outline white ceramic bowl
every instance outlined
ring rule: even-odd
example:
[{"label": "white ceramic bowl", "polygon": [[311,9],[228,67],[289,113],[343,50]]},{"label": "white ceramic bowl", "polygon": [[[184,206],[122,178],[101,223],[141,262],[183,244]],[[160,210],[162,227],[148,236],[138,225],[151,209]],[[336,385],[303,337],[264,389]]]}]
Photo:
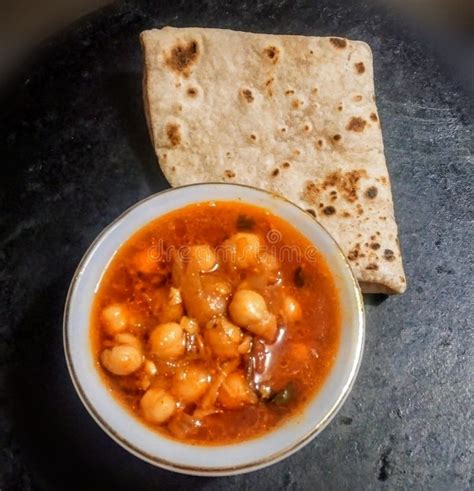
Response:
[{"label": "white ceramic bowl", "polygon": [[[362,357],[365,327],[362,297],[358,285],[344,256],[335,242],[322,226],[308,214],[290,202],[261,190],[233,184],[209,183],[188,186],[167,190],[143,200],[128,210],[101,233],[86,252],[73,278],[66,303],[64,321],[64,343],[67,362],[74,385],[83,403],[91,415],[107,434],[130,452],[146,461],[169,470],[193,475],[229,475],[252,471],[272,464],[290,455],[311,441],[334,417],[347,397],[354,383]],[[133,234],[149,222],[169,212],[193,203],[212,201],[239,201],[263,207],[292,224],[323,254],[334,276],[339,291],[342,310],[342,325],[341,342],[333,368],[321,389],[307,406],[303,413],[262,437],[238,444],[218,446],[203,446],[189,445],[165,438],[149,429],[119,404],[107,390],[95,367],[89,340],[90,314],[94,297],[103,274],[117,250]]]}]

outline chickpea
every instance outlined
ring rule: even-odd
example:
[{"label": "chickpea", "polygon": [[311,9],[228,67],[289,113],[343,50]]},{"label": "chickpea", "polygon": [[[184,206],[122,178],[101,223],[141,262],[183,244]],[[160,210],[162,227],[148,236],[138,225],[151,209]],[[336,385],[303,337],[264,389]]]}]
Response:
[{"label": "chickpea", "polygon": [[238,290],[233,297],[229,307],[229,310],[231,318],[236,324],[242,327],[247,327],[252,324],[262,321],[268,313],[266,302],[262,296],[256,292],[251,290]]},{"label": "chickpea", "polygon": [[260,238],[256,234],[240,232],[233,235],[224,243],[225,248],[230,251],[233,264],[240,269],[245,269],[253,266],[257,264],[259,255],[260,254],[261,244]]},{"label": "chickpea", "polygon": [[159,272],[160,268],[161,255],[155,250],[151,248],[147,248],[136,253],[132,261],[133,266],[141,273],[146,275],[150,274],[154,274]]},{"label": "chickpea", "polygon": [[143,362],[143,356],[140,350],[133,346],[127,345],[119,345],[112,348],[104,350],[101,355],[101,361],[103,366],[111,373],[122,376],[131,374],[139,368]]},{"label": "chickpea", "polygon": [[105,329],[108,334],[114,335],[123,331],[127,328],[129,315],[127,308],[121,304],[112,304],[107,307],[102,311],[101,316],[102,321]]},{"label": "chickpea", "polygon": [[219,391],[218,401],[220,405],[227,409],[237,409],[242,406],[246,405],[255,404],[257,401],[257,396],[250,388],[242,371],[235,371],[226,377]]},{"label": "chickpea", "polygon": [[114,339],[117,344],[122,345],[128,345],[134,347],[138,350],[140,351],[142,350],[142,346],[140,340],[135,336],[131,334],[127,333],[120,333],[116,335]]},{"label": "chickpea", "polygon": [[216,264],[216,256],[214,250],[208,245],[198,245],[190,247],[190,258],[193,264],[202,272],[207,272],[213,269]]},{"label": "chickpea", "polygon": [[262,272],[269,274],[274,274],[278,271],[280,266],[278,261],[276,257],[272,254],[268,253],[264,253],[260,255],[259,265]]},{"label": "chickpea", "polygon": [[205,369],[197,365],[190,365],[188,366],[180,367],[175,374],[172,380],[171,392],[180,401],[186,403],[197,402],[204,394],[206,392],[211,381],[211,374]]},{"label": "chickpea", "polygon": [[140,406],[145,419],[152,423],[161,424],[167,421],[173,414],[176,408],[176,401],[166,390],[159,388],[152,388],[145,393],[140,402]]},{"label": "chickpea", "polygon": [[275,340],[277,333],[277,321],[275,315],[267,312],[264,318],[260,321],[256,323],[247,326],[247,330],[271,343]]},{"label": "chickpea", "polygon": [[169,322],[167,323],[161,324],[153,330],[150,336],[150,340],[151,352],[159,358],[163,360],[173,360],[178,358],[184,354],[185,350],[185,341],[183,327],[174,322]]},{"label": "chickpea", "polygon": [[302,310],[300,305],[298,301],[294,297],[290,296],[285,296],[283,303],[283,315],[287,322],[294,322],[299,321],[302,317]]}]

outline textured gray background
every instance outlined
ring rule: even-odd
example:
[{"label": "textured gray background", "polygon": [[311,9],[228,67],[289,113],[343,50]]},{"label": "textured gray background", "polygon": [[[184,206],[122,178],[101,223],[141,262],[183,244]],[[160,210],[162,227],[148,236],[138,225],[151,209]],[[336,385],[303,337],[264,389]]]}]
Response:
[{"label": "textured gray background", "polygon": [[[306,1],[208,2],[119,3],[85,19],[47,45],[2,95],[0,119],[0,310],[0,489],[159,489],[163,488],[242,489],[467,489],[472,487],[473,447],[474,434],[472,412],[474,350],[473,337],[473,232],[472,109],[470,98],[441,59],[426,43],[391,15],[363,2]],[[265,32],[337,35],[368,41],[374,52],[377,94],[408,280],[408,292],[398,297],[367,296],[367,339],[362,367],[353,392],[335,420],[316,440],[286,461],[249,475],[217,479],[186,477],[159,470],[127,454],[98,428],[77,399],[66,369],[62,346],[61,318],[67,287],[78,261],[96,234],[122,211],[140,199],[167,186],[156,165],[144,122],[140,87],[141,59],[138,34],[141,30],[168,24],[214,26]]]}]

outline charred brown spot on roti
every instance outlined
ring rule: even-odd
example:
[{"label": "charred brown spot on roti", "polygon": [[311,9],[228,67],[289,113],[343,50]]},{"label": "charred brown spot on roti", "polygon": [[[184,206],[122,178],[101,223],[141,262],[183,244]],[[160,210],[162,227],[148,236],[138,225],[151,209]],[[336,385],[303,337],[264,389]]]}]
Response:
[{"label": "charred brown spot on roti", "polygon": [[302,152],[298,149],[294,149],[293,152],[294,155],[299,156],[301,153]]},{"label": "charred brown spot on roti", "polygon": [[317,201],[319,196],[319,190],[315,183],[312,181],[306,181],[304,188],[303,195],[304,196],[302,196],[305,201],[309,203],[316,204]]},{"label": "charred brown spot on roti", "polygon": [[175,172],[176,171],[176,167],[174,166],[171,167],[172,172]]},{"label": "charred brown spot on roti", "polygon": [[370,244],[370,248],[374,250],[377,250],[381,248],[379,247],[381,247],[379,243],[374,242]]},{"label": "charred brown spot on roti", "polygon": [[348,256],[347,256],[349,260],[353,261],[357,259],[359,257],[360,253],[360,244],[356,244],[352,250],[350,252],[349,250]]},{"label": "charred brown spot on roti", "polygon": [[167,159],[167,155],[165,152],[160,158],[164,161],[168,160]]},{"label": "charred brown spot on roti", "polygon": [[363,62],[359,62],[354,64],[356,70],[358,74],[363,74],[365,71],[365,66]]},{"label": "charred brown spot on roti", "polygon": [[331,44],[337,48],[342,49],[346,48],[347,44],[347,42],[345,39],[332,37],[330,39]]},{"label": "charred brown spot on roti", "polygon": [[299,99],[294,99],[291,104],[294,109],[298,109],[299,107],[303,105],[302,101],[298,100]]},{"label": "charred brown spot on roti", "polygon": [[400,276],[400,280],[402,283],[406,283],[404,282],[406,281],[404,277]]},{"label": "charred brown spot on roti", "polygon": [[252,91],[249,89],[242,89],[241,93],[244,99],[249,103],[253,102],[254,101],[254,97]]},{"label": "charred brown spot on roti", "polygon": [[311,90],[311,93],[313,96],[317,94],[318,93],[318,89],[319,88],[315,87]]},{"label": "charred brown spot on roti", "polygon": [[274,64],[278,62],[279,54],[279,49],[275,46],[270,46],[266,48],[265,47],[264,52],[265,54],[268,58]]},{"label": "charred brown spot on roti", "polygon": [[273,96],[273,93],[272,84],[274,80],[274,78],[272,77],[265,82],[265,86],[267,91],[268,96],[271,97]]},{"label": "charred brown spot on roti", "polygon": [[337,111],[342,111],[343,109],[343,108],[342,104],[340,104],[337,109],[339,110]]},{"label": "charred brown spot on roti", "polygon": [[303,127],[304,132],[308,132],[307,133],[311,132],[312,128],[310,124],[306,123]]},{"label": "charred brown spot on roti", "polygon": [[172,69],[185,77],[189,76],[191,65],[195,63],[199,56],[199,46],[197,42],[193,40],[186,44],[179,44],[172,48],[170,54],[166,58],[166,65]]},{"label": "charred brown spot on roti", "polygon": [[366,266],[367,271],[368,270],[372,270],[375,271],[379,269],[378,265],[374,263],[371,263]]},{"label": "charred brown spot on roti", "polygon": [[285,91],[285,95],[291,95],[295,94],[295,91],[291,89]]},{"label": "charred brown spot on roti", "polygon": [[348,131],[361,132],[364,130],[367,123],[365,120],[359,117],[352,117],[348,124],[347,124],[346,128]]},{"label": "charred brown spot on roti", "polygon": [[306,212],[313,216],[314,217],[316,217],[316,213],[313,209],[309,208],[311,209],[306,209]]},{"label": "charred brown spot on roti", "polygon": [[385,185],[386,183],[387,185],[387,178],[384,176],[383,175],[380,179],[380,182]]},{"label": "charred brown spot on roti", "polygon": [[197,89],[193,87],[191,87],[187,89],[187,94],[188,96],[193,98],[197,96]]},{"label": "charred brown spot on roti", "polygon": [[256,135],[252,133],[251,135],[250,133],[250,139],[255,142],[256,140],[257,142],[257,135]]},{"label": "charred brown spot on roti", "polygon": [[282,163],[282,167],[286,169],[290,167],[290,162],[286,161]]},{"label": "charred brown spot on roti", "polygon": [[357,102],[361,102],[363,100],[363,96],[361,95],[355,95],[353,98],[354,101]]},{"label": "charred brown spot on roti", "polygon": [[279,169],[277,168],[272,171],[272,176],[274,176],[274,177],[278,175],[279,173]]},{"label": "charred brown spot on roti", "polygon": [[390,249],[385,249],[384,252],[384,258],[389,261],[391,261],[395,260],[395,256],[394,252]]},{"label": "charred brown spot on roti", "polygon": [[366,197],[370,199],[374,199],[377,195],[378,193],[378,189],[374,186],[370,186],[366,191]]},{"label": "charred brown spot on roti", "polygon": [[169,123],[166,127],[166,133],[172,147],[175,147],[179,145],[181,141],[180,126],[174,123]]},{"label": "charred brown spot on roti", "polygon": [[342,138],[340,134],[336,134],[333,136],[333,140],[336,141],[342,140],[340,139]]},{"label": "charred brown spot on roti", "polygon": [[328,216],[332,215],[336,213],[336,209],[332,206],[327,206],[323,208],[323,213]]},{"label": "charred brown spot on roti", "polygon": [[286,127],[281,127],[280,130],[282,133],[286,132],[287,131]]},{"label": "charred brown spot on roti", "polygon": [[235,172],[231,170],[225,170],[225,177],[230,178],[234,178],[235,176]]},{"label": "charred brown spot on roti", "polygon": [[347,218],[351,217],[350,213],[346,211],[342,212],[341,216],[345,218]]},{"label": "charred brown spot on roti", "polygon": [[321,188],[326,189],[330,187],[335,187],[347,202],[355,202],[358,197],[359,180],[364,177],[367,177],[367,173],[364,168],[358,170],[351,171],[344,173],[337,171],[329,174],[323,183]]},{"label": "charred brown spot on roti", "polygon": [[378,117],[377,116],[373,111],[370,115],[370,119],[375,122],[378,121]]},{"label": "charred brown spot on roti", "polygon": [[318,139],[318,142],[317,140],[316,144],[318,148],[322,148],[324,143],[322,139]]}]

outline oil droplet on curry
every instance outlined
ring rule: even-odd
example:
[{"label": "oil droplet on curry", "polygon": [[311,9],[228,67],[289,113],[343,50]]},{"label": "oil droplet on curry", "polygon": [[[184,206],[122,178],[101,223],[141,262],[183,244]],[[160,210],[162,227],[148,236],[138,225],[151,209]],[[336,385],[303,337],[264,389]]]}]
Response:
[{"label": "oil droplet on curry", "polygon": [[103,277],[93,305],[91,335],[92,345],[98,368],[106,385],[116,398],[145,424],[169,437],[193,444],[224,444],[251,439],[266,433],[301,411],[323,383],[333,364],[340,340],[340,308],[338,294],[327,264],[306,238],[288,223],[263,209],[235,202],[197,203],[166,215],[150,223],[135,234],[120,248]]}]

